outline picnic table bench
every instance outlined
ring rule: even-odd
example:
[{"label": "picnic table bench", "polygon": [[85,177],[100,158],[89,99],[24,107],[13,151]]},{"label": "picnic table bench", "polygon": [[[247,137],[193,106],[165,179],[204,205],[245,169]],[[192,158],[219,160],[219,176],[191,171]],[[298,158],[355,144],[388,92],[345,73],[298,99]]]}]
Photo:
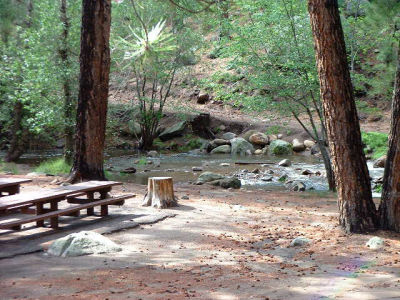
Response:
[{"label": "picnic table bench", "polygon": [[[19,220],[0,223],[0,229],[12,229],[16,230],[20,229],[22,224],[33,222],[38,226],[44,226],[44,220],[50,219],[50,224],[52,228],[58,228],[58,217],[67,215],[78,216],[81,209],[86,209],[88,215],[94,215],[94,206],[101,206],[101,216],[108,215],[108,205],[122,205],[125,199],[133,197],[135,195],[126,195],[114,198],[107,197],[113,186],[122,185],[120,182],[106,181],[89,181],[71,185],[64,186],[53,189],[45,189],[40,191],[23,193],[15,195],[7,196],[0,198],[0,215],[3,215],[20,210],[24,213],[28,213],[35,214],[35,216]],[[63,209],[58,209],[59,202],[66,200],[70,203],[78,203],[78,205]],[[85,194],[87,198],[76,198]],[[50,204],[50,208],[45,208],[44,204]],[[99,197],[95,199],[95,193],[99,193]]]},{"label": "picnic table bench", "polygon": [[12,178],[0,178],[0,197],[5,196],[3,193],[8,193],[8,195],[12,195],[16,194],[20,192],[20,185],[23,183],[31,182],[31,180],[30,179]]}]

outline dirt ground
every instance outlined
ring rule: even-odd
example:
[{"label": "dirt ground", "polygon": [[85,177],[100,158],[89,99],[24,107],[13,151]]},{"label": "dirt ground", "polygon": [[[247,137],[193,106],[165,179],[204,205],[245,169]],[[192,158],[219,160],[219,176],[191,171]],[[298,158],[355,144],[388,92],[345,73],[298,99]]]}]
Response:
[{"label": "dirt ground", "polygon": [[[107,237],[124,247],[120,253],[67,258],[51,257],[42,251],[0,259],[0,299],[243,299],[400,299],[400,234],[377,232],[365,235],[344,234],[337,224],[337,207],[334,195],[323,193],[303,193],[238,190],[230,191],[208,186],[194,186],[184,184],[174,186],[181,205],[177,208],[161,211],[169,213],[169,217],[160,219],[154,224],[141,225],[131,228],[109,230]],[[139,207],[146,187],[132,184],[114,189],[114,194],[135,193],[137,197],[129,200],[123,208],[112,208],[109,212],[115,217],[85,221],[79,226],[65,225],[59,230],[28,228],[18,233],[0,231],[0,244],[2,249],[12,252],[11,246],[17,248],[28,244],[46,247],[50,241],[72,231],[108,229],[124,222],[129,218],[135,220],[145,215],[156,215],[161,212],[156,209]],[[368,249],[364,244],[373,236],[379,236],[385,239],[385,248],[377,251]],[[41,177],[23,189],[32,190],[49,186],[50,179]],[[301,236],[312,239],[311,244],[299,247],[289,247],[292,239]],[[189,200],[182,200],[182,196],[188,196]]]}]

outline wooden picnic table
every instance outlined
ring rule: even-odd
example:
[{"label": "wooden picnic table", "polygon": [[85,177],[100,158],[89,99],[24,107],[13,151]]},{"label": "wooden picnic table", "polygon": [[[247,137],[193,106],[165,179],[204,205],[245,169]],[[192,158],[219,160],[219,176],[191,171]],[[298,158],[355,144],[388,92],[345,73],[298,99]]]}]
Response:
[{"label": "wooden picnic table", "polygon": [[[66,200],[70,203],[79,203],[85,206],[88,215],[94,215],[94,205],[89,205],[97,201],[106,199],[113,186],[122,185],[122,182],[106,181],[90,181],[71,185],[64,186],[52,189],[46,189],[13,195],[0,198],[0,214],[19,209],[25,209],[25,212],[30,213],[35,213],[37,216],[52,212],[58,212],[58,202]],[[55,213],[52,218],[50,218],[51,225],[54,229],[58,227],[58,215]],[[86,194],[87,199],[78,199],[72,196]],[[38,218],[37,222],[37,226],[44,226],[44,220]],[[46,203],[50,203],[50,208],[43,208]],[[100,193],[99,198],[95,199],[95,193]],[[106,209],[108,205],[104,204],[102,210]],[[37,208],[34,210],[28,208],[34,206]],[[102,211],[102,215],[107,213],[106,211]],[[5,227],[0,224],[0,229]]]},{"label": "wooden picnic table", "polygon": [[28,179],[16,178],[0,178],[0,197],[4,196],[3,193],[8,193],[8,195],[12,195],[16,194],[20,192],[20,185],[23,183],[31,182],[33,180]]}]

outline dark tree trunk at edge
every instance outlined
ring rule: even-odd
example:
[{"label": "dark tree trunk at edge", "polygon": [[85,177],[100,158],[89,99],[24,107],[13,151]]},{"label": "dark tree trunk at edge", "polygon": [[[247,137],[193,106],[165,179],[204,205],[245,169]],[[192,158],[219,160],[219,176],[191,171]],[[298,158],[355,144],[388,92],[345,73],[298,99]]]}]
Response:
[{"label": "dark tree trunk at edge", "polygon": [[111,17],[111,0],[83,0],[82,13],[81,43],[80,66],[80,81],[77,114],[76,134],[75,141],[75,153],[74,162],[69,180],[70,182],[74,182],[86,180],[106,180],[103,167],[105,135],[107,111],[107,102],[109,86],[110,55],[109,44]]},{"label": "dark tree trunk at edge", "polygon": [[382,228],[400,232],[400,49],[398,49],[398,61],[392,105],[391,128],[389,138],[389,148],[386,161],[383,183],[382,198],[380,206],[380,219]]},{"label": "dark tree trunk at edge", "polygon": [[323,102],[329,145],[338,192],[339,220],[342,227],[348,232],[364,232],[376,230],[378,220],[375,205],[372,200],[369,174],[362,145],[360,128],[353,93],[353,89],[347,59],[343,32],[339,13],[337,0],[309,0],[308,5],[316,52],[316,59],[319,75],[321,95]]}]

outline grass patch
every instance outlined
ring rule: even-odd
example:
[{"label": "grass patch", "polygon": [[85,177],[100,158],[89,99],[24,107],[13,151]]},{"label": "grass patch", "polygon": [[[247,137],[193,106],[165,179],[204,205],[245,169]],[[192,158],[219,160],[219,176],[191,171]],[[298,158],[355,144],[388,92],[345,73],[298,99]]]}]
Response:
[{"label": "grass patch", "polygon": [[35,168],[35,172],[48,174],[53,175],[61,175],[68,174],[70,171],[72,166],[67,163],[64,159],[65,158],[59,158],[57,159],[53,159],[42,162],[40,165]]},{"label": "grass patch", "polygon": [[268,135],[272,135],[270,134],[276,135],[280,133],[283,129],[283,127],[279,125],[273,125],[269,127],[268,127],[266,131],[267,136]]},{"label": "grass patch", "polygon": [[372,158],[375,159],[387,154],[388,148],[388,135],[384,133],[372,132],[362,132],[362,139],[363,143],[371,148],[373,152],[372,153]]},{"label": "grass patch", "polygon": [[0,172],[6,173],[10,173],[15,175],[19,173],[18,167],[17,164],[13,163],[7,163],[1,160],[0,161]]}]

